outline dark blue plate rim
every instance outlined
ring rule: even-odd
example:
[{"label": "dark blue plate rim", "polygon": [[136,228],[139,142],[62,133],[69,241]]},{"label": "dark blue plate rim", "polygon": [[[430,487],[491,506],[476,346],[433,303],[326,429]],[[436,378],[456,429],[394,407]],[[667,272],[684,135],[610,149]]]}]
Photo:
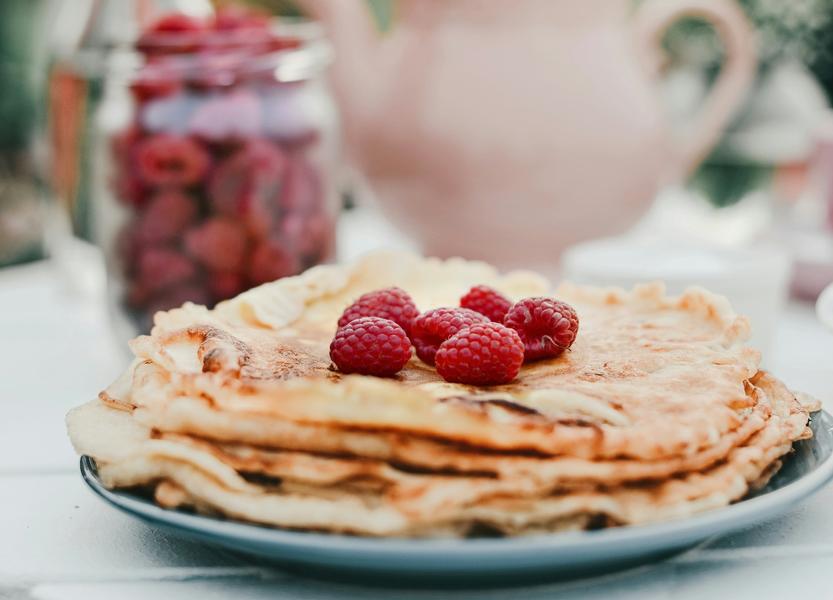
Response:
[{"label": "dark blue plate rim", "polygon": [[[123,491],[113,491],[106,489],[98,477],[94,458],[81,456],[80,467],[83,480],[99,497],[124,512],[187,532],[199,532],[230,539],[309,550],[378,553],[404,553],[418,557],[422,555],[436,557],[437,553],[452,553],[463,552],[472,557],[482,554],[526,552],[541,550],[560,550],[622,547],[655,539],[703,539],[719,533],[728,533],[772,517],[809,496],[833,479],[833,452],[829,452],[813,470],[786,484],[727,506],[688,517],[650,524],[533,536],[494,538],[440,538],[436,539],[374,538],[337,534],[293,531],[162,508],[151,501]],[[816,445],[822,441],[833,447],[833,417],[824,410],[813,414],[814,438],[798,443]]]}]

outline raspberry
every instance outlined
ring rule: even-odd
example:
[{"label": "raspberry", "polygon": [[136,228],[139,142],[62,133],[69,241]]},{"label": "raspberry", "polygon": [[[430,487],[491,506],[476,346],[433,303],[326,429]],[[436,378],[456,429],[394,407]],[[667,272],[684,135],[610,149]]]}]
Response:
[{"label": "raspberry", "polygon": [[147,55],[156,56],[164,54],[192,52],[200,46],[200,42],[206,31],[206,23],[202,20],[191,17],[181,13],[172,13],[162,17],[144,31],[135,44],[139,50]]},{"label": "raspberry", "polygon": [[215,271],[208,274],[207,281],[207,287],[215,301],[219,301],[234,297],[245,289],[245,281],[243,275],[237,272],[219,271]]},{"label": "raspberry", "polygon": [[292,159],[287,165],[280,196],[280,205],[288,213],[300,212],[309,213],[314,212],[321,207],[323,196],[316,170],[307,162],[300,159]]},{"label": "raspberry", "polygon": [[478,323],[488,322],[488,318],[481,314],[466,308],[438,308],[426,312],[420,315],[414,320],[410,335],[418,356],[422,360],[427,363],[433,365],[436,352],[442,343],[462,329]]},{"label": "raspberry", "polygon": [[111,182],[114,193],[118,200],[125,204],[134,208],[142,208],[146,203],[148,199],[147,190],[143,183],[137,175],[131,171],[124,170],[117,174]]},{"label": "raspberry", "polygon": [[133,123],[112,136],[110,140],[110,148],[111,154],[120,169],[127,169],[133,164],[133,150],[137,142],[141,139],[142,135],[141,127],[137,124]]},{"label": "raspberry", "polygon": [[172,33],[195,32],[204,30],[206,26],[205,22],[201,20],[182,13],[173,12],[162,16],[147,28],[146,32],[161,33]]},{"label": "raspberry", "polygon": [[362,317],[353,320],[338,329],[330,346],[330,357],[341,372],[381,376],[392,376],[402,369],[411,357],[411,344],[406,333],[401,326],[391,320],[377,317]]},{"label": "raspberry", "polygon": [[391,320],[400,326],[410,336],[413,321],[418,316],[419,312],[414,302],[408,293],[396,286],[367,293],[361,296],[343,312],[338,322],[338,326],[342,327],[354,320],[361,317],[377,317]]},{"label": "raspberry", "polygon": [[251,140],[240,150],[220,164],[209,181],[208,194],[213,208],[216,212],[242,220],[253,235],[264,238],[272,229],[287,158],[277,146],[262,140]]},{"label": "raspberry", "polygon": [[558,356],[572,345],[578,332],[579,322],[576,312],[570,305],[551,298],[540,297],[522,299],[509,310],[504,320],[504,324],[518,332],[525,346],[525,357],[526,361]]},{"label": "raspberry", "polygon": [[476,385],[492,385],[508,383],[516,377],[524,360],[524,345],[517,332],[498,323],[486,322],[472,325],[461,330],[442,343],[436,354],[436,367],[439,374],[448,382]]},{"label": "raspberry", "polygon": [[189,254],[206,267],[214,270],[231,271],[240,269],[244,261],[248,243],[245,230],[237,222],[224,218],[216,217],[207,220],[196,228],[190,230],[185,237],[185,247]]},{"label": "raspberry", "polygon": [[255,285],[271,282],[282,277],[293,275],[301,271],[297,256],[283,245],[279,240],[271,239],[261,242],[255,247],[250,257],[248,273],[250,281]]},{"label": "raspberry", "polygon": [[137,75],[130,85],[130,89],[134,97],[140,104],[155,99],[161,99],[177,92],[181,89],[180,75],[173,66],[164,62],[156,64],[148,64],[138,71]]},{"label": "raspberry", "polygon": [[304,263],[310,266],[326,261],[332,256],[335,242],[335,223],[333,218],[325,212],[310,215],[288,214],[282,221],[280,227],[281,236],[287,243],[301,258]]},{"label": "raspberry", "polygon": [[196,273],[196,269],[193,263],[186,257],[175,251],[162,248],[149,248],[143,252],[139,260],[139,278],[142,286],[152,293],[187,281],[194,277]]},{"label": "raspberry", "polygon": [[157,244],[174,240],[197,218],[197,203],[184,193],[174,190],[166,190],[158,193],[152,197],[146,209],[141,215],[136,225],[136,232],[137,240],[144,244]]},{"label": "raspberry", "polygon": [[119,261],[122,270],[125,275],[132,275],[137,270],[137,263],[143,247],[139,240],[137,228],[132,222],[127,222],[120,229],[116,237],[115,244],[115,248]]},{"label": "raspberry", "polygon": [[136,147],[136,160],[138,172],[142,179],[149,184],[160,186],[181,186],[193,184],[200,180],[208,169],[210,160],[208,153],[196,142],[188,138],[170,134],[157,134],[144,139]]},{"label": "raspberry", "polygon": [[503,323],[503,320],[512,305],[511,301],[494,289],[484,285],[479,285],[471,288],[460,300],[460,306],[474,311],[484,315],[494,322]]}]

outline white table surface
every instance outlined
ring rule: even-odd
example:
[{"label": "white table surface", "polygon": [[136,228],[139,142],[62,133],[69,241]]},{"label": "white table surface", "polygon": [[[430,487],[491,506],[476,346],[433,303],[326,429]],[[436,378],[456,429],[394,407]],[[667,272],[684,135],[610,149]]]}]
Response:
[{"label": "white table surface", "polygon": [[[47,262],[0,271],[0,598],[74,599],[223,598],[247,599],[400,598],[446,598],[452,593],[440,590],[395,590],[321,581],[255,565],[225,551],[165,535],[110,508],[85,488],[78,473],[77,460],[65,435],[63,417],[68,408],[90,399],[122,369],[127,357],[111,337],[103,308],[82,291],[87,286],[76,273],[69,277],[54,264]],[[833,485],[784,516],[730,536],[718,538],[674,559],[621,573],[573,582],[487,590],[454,590],[453,595],[460,598],[575,598],[676,599],[731,597],[735,600],[801,596],[812,598],[833,598]],[[783,380],[833,405],[833,337],[817,323],[810,305],[790,304],[779,322],[770,364]],[[390,242],[383,234],[345,234],[347,256]]]}]

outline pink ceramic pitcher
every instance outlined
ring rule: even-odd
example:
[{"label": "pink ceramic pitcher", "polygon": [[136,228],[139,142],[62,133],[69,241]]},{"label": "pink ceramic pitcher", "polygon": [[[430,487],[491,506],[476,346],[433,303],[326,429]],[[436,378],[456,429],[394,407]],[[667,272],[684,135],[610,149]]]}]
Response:
[{"label": "pink ceramic pitcher", "polygon": [[[366,177],[385,211],[430,254],[484,258],[505,266],[552,263],[564,247],[588,238],[620,232],[634,222],[649,206],[659,185],[689,172],[702,160],[743,98],[754,74],[755,56],[752,32],[740,8],[728,0],[646,0],[633,11],[629,0],[398,0],[392,30],[378,34],[363,0],[305,0],[312,12],[325,22],[336,47],[335,84],[344,114],[348,156]],[[656,82],[660,39],[670,24],[684,16],[699,16],[714,25],[726,50],[725,65],[701,111],[683,132],[672,132],[657,98]]]}]

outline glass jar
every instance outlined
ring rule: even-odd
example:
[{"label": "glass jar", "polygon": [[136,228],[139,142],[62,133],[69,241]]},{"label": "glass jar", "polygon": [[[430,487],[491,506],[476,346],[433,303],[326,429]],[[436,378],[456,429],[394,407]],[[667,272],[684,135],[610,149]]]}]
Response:
[{"label": "glass jar", "polygon": [[338,144],[336,110],[324,77],[331,53],[316,24],[299,22],[279,25],[220,26],[194,31],[176,26],[142,35],[136,45],[137,52],[113,52],[97,116],[90,237],[104,250],[109,278],[109,291],[119,330],[125,335],[150,329],[153,314],[189,301],[210,306],[257,285],[297,273],[332,258],[338,201],[333,176]]}]

